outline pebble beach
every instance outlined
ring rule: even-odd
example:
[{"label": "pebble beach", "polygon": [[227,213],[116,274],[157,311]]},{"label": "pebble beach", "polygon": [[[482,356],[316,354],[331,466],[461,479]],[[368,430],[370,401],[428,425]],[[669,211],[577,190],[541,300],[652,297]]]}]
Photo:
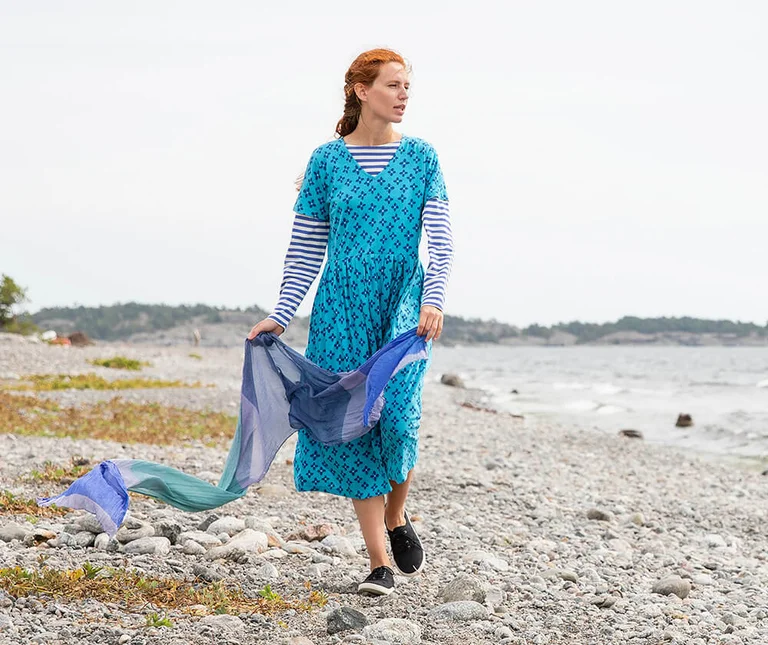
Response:
[{"label": "pebble beach", "polygon": [[[768,644],[768,554],[766,478],[756,471],[702,459],[687,451],[593,430],[548,424],[482,408],[482,392],[442,385],[433,370],[425,387],[419,460],[407,507],[426,550],[427,566],[417,578],[396,577],[396,592],[383,598],[359,595],[355,587],[369,573],[365,547],[350,501],[322,493],[296,493],[292,482],[293,439],[283,446],[266,478],[242,499],[208,513],[186,513],[145,497],[132,496],[129,517],[115,540],[107,537],[89,514],[79,511],[55,518],[0,514],[0,568],[75,570],[85,564],[127,570],[204,585],[219,581],[254,597],[265,587],[284,598],[305,599],[311,588],[328,601],[309,610],[290,609],[273,614],[163,610],[171,626],[149,626],[147,618],[157,607],[125,608],[120,603],[47,597],[45,593],[16,596],[0,589],[0,644],[96,643],[113,645],[257,644],[298,645],[427,643],[532,645]],[[119,396],[125,400],[238,414],[242,349],[157,347],[104,343],[84,348],[58,347],[0,335],[0,385],[18,383],[28,374],[98,374],[111,380],[128,376],[118,370],[91,366],[86,360],[119,355],[152,363],[141,371],[143,377],[202,383],[204,387],[107,391],[65,390],[35,394],[71,407]],[[64,487],[30,481],[26,475],[49,461],[66,465],[76,455],[95,463],[110,458],[141,458],[165,463],[214,482],[223,469],[227,445],[213,447],[199,441],[176,445],[146,445],[97,440],[18,435],[0,427],[0,489],[26,498],[59,493]]]}]

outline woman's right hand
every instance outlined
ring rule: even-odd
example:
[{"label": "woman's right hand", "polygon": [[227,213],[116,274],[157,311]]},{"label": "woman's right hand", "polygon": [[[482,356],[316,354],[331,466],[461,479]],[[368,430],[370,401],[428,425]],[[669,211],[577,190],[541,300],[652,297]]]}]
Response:
[{"label": "woman's right hand", "polygon": [[249,341],[253,339],[262,332],[271,332],[278,336],[282,334],[285,330],[284,328],[272,319],[266,318],[254,326],[248,336]]}]

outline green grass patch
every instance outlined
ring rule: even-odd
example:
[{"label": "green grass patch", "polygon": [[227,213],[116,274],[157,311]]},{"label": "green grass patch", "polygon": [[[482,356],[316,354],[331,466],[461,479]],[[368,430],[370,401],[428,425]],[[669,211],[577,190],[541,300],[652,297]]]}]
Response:
[{"label": "green grass patch", "polygon": [[55,375],[47,374],[23,376],[23,380],[28,382],[19,385],[8,386],[4,389],[22,391],[53,391],[74,389],[79,390],[102,390],[147,389],[161,388],[202,387],[201,383],[197,382],[191,384],[178,381],[169,381],[157,379],[149,379],[139,378],[108,380],[93,373],[74,375],[73,376],[62,374]]},{"label": "green grass patch", "polygon": [[142,369],[142,367],[152,367],[151,363],[121,356],[115,356],[115,357],[100,359],[94,359],[87,361],[89,363],[95,366],[99,366],[108,368],[138,371]]},{"label": "green grass patch", "polygon": [[188,356],[197,360],[202,360],[203,357],[199,354],[195,353],[190,353]]},{"label": "green grass patch", "polygon": [[54,506],[44,507],[37,506],[36,501],[19,497],[6,490],[0,490],[0,515],[26,515],[38,517],[58,517],[69,513],[71,509]]},{"label": "green grass patch", "polygon": [[102,439],[127,443],[143,443],[163,445],[176,444],[192,440],[204,441],[209,445],[218,445],[232,440],[238,418],[220,412],[195,410],[152,403],[137,403],[127,402],[117,397],[107,401],[76,407],[64,407],[52,401],[28,395],[16,395],[0,390],[0,432],[22,435]]},{"label": "green grass patch", "polygon": [[69,485],[76,479],[91,470],[93,466],[88,459],[76,456],[71,458],[70,463],[66,465],[60,465],[48,460],[44,462],[42,470],[32,470],[25,479],[40,483],[54,483],[60,485]]},{"label": "green grass patch", "polygon": [[[270,615],[290,609],[305,611],[324,606],[327,602],[327,595],[320,591],[310,591],[304,599],[286,599],[276,594],[271,598],[247,596],[240,588],[227,585],[222,581],[204,584],[197,580],[190,582],[178,579],[149,576],[137,571],[93,566],[87,563],[78,569],[59,570],[43,566],[38,570],[29,570],[19,567],[0,568],[0,588],[15,598],[34,595],[44,602],[51,599],[74,602],[91,599],[107,603],[118,603],[128,609],[139,609],[150,603],[159,610],[178,610],[190,613],[200,613],[200,609],[192,609],[196,605],[206,608],[202,613],[257,613]],[[147,627],[167,626],[158,613],[147,615]]]}]

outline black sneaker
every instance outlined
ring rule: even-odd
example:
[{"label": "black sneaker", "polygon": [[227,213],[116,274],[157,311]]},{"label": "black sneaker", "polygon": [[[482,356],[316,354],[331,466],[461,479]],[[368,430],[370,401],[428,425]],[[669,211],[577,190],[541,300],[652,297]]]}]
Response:
[{"label": "black sneaker", "polygon": [[404,512],[406,524],[391,530],[387,529],[389,537],[395,567],[401,575],[408,577],[414,576],[421,572],[425,563],[423,548],[419,538],[414,529],[407,512]]},{"label": "black sneaker", "polygon": [[394,591],[394,572],[388,566],[381,566],[374,569],[365,580],[358,585],[358,592],[366,592],[377,595],[388,595]]}]

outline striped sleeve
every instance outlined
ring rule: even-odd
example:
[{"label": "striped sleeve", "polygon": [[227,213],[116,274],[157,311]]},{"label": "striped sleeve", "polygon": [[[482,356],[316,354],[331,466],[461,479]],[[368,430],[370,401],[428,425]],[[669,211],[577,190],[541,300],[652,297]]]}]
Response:
[{"label": "striped sleeve", "polygon": [[278,302],[269,318],[286,329],[320,270],[325,254],[329,230],[329,223],[315,218],[295,213],[290,244],[285,257],[283,275]]},{"label": "striped sleeve", "polygon": [[449,201],[431,197],[425,204],[422,217],[424,227],[427,234],[429,261],[425,276],[422,302],[422,306],[427,305],[436,307],[442,311],[444,307],[446,287],[451,270],[454,253],[454,247],[449,215]]}]

